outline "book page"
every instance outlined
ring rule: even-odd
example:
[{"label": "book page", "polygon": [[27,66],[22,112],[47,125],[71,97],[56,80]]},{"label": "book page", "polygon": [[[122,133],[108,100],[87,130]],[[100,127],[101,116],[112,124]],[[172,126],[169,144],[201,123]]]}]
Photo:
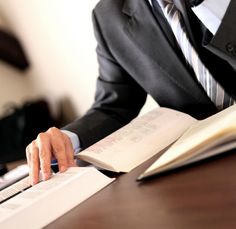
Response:
[{"label": "book page", "polygon": [[[232,138],[236,133],[236,104],[204,120],[197,122],[188,129],[168,150],[152,165],[147,169],[143,175],[148,174],[159,171],[167,167],[169,168],[173,165],[184,163],[185,160],[189,160],[189,158],[195,157],[204,150],[205,154],[210,147],[215,147],[215,152],[219,153],[216,147],[218,143],[222,145],[222,139],[225,141],[230,140],[231,147]],[[211,155],[215,154],[211,150]],[[201,155],[201,158],[205,157]]]},{"label": "book page", "polygon": [[197,121],[190,116],[181,112],[166,108],[157,108],[135,119],[130,123],[78,154],[78,158],[89,162],[101,168],[117,172],[128,172],[145,161],[150,158],[175,141],[192,124]]},{"label": "book page", "polygon": [[[11,185],[15,183],[19,180],[20,180],[25,177],[28,176],[29,172],[29,168],[27,164],[22,164],[24,165],[19,165],[19,166],[11,170],[2,176],[0,178],[0,190],[2,190]],[[1,195],[0,197],[0,203],[1,201]]]},{"label": "book page", "polygon": [[6,188],[1,191],[0,192],[0,204],[6,200],[19,193],[20,193],[25,190],[31,187],[29,176],[28,176]]},{"label": "book page", "polygon": [[4,202],[0,206],[0,222],[1,228],[22,228],[27,229],[42,228],[74,207],[103,188],[114,180],[104,175],[93,167],[73,167],[62,173],[58,173],[48,180],[40,183]]}]

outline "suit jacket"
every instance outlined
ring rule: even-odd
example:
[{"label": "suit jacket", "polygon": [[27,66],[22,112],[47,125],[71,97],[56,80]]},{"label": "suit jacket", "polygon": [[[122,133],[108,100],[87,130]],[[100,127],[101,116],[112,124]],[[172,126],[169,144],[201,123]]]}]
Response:
[{"label": "suit jacket", "polygon": [[[78,133],[83,149],[124,125],[137,116],[145,102],[147,94],[150,94],[159,105],[186,112],[196,118],[204,118],[216,112],[216,108],[197,81],[192,71],[187,65],[182,53],[177,49],[172,33],[160,14],[154,14],[151,6],[144,0],[101,0],[94,9],[93,16],[94,29],[97,42],[97,53],[99,65],[99,76],[97,82],[95,101],[91,108],[86,115],[65,127],[65,129]],[[236,45],[236,18],[235,13],[236,1],[232,1],[217,33],[214,37],[207,31],[183,0],[175,0],[177,6],[182,13],[191,40],[203,61],[213,75],[225,88],[228,92],[235,96],[236,74],[236,55],[235,51]]]}]

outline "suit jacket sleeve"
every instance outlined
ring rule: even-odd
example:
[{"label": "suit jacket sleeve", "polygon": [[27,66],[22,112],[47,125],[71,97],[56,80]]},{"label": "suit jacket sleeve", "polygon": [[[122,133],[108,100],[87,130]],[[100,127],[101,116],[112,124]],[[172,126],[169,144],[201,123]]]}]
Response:
[{"label": "suit jacket sleeve", "polygon": [[220,57],[225,60],[235,69],[236,69],[236,12],[236,1],[232,0],[231,1],[222,21],[222,22],[218,30],[211,40],[206,46],[209,49],[214,53]]},{"label": "suit jacket sleeve", "polygon": [[[109,41],[107,38],[106,33],[111,33],[111,31],[107,31],[106,24],[108,23],[99,23],[102,19],[102,15],[97,15],[96,10],[93,13],[93,20],[95,35],[97,42],[97,54],[99,65],[99,76],[97,80],[96,92],[94,104],[82,118],[76,120],[63,128],[64,129],[74,132],[78,135],[83,149],[94,143],[114,131],[131,121],[135,117],[137,116],[146,99],[146,93],[130,76],[127,71],[121,67],[115,57],[115,53],[111,51],[113,47],[109,47]],[[116,19],[112,18],[110,19],[113,21]]]}]

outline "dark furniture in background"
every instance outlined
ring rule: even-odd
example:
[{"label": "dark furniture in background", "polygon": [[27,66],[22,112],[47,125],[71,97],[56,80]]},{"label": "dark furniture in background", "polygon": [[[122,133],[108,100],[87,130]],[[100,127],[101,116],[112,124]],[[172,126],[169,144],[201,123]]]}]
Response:
[{"label": "dark furniture in background", "polygon": [[[1,60],[20,70],[26,70],[29,66],[29,62],[21,44],[17,38],[12,34],[6,31],[0,29],[0,60]],[[7,168],[5,164],[1,164],[7,160],[8,161],[16,160],[23,157],[22,154],[23,154],[22,149],[20,149],[21,151],[20,156],[18,152],[12,151],[11,153],[10,160],[8,155],[6,159],[4,155],[2,154],[6,151],[4,147],[6,143],[3,138],[0,142],[5,142],[3,143],[5,144],[1,145],[0,154],[0,176],[6,173],[7,172]],[[14,135],[13,142],[10,143],[14,145],[13,146],[13,148],[11,144],[8,149],[12,148],[15,149],[16,139],[19,135],[16,131],[16,138]],[[1,120],[0,122],[1,122],[0,126],[6,126],[9,122],[5,125]],[[10,137],[7,134],[6,137]]]},{"label": "dark furniture in background", "polygon": [[38,133],[46,131],[50,127],[55,125],[55,120],[52,115],[47,101],[43,99],[39,99],[34,101],[26,102],[21,106],[13,106],[11,111],[6,115],[0,119],[0,164],[4,164],[10,162],[17,161],[15,160],[25,159],[25,149],[28,144],[37,137]]},{"label": "dark furniture in background", "polygon": [[24,51],[22,46],[18,39],[13,35],[5,31],[1,30],[0,31],[0,59],[17,68],[21,70],[24,70],[28,68],[29,66],[29,62]]}]

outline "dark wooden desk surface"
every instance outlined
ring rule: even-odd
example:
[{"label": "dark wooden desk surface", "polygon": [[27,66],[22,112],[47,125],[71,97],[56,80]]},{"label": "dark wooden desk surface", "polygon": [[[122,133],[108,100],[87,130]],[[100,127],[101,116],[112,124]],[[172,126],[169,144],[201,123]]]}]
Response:
[{"label": "dark wooden desk surface", "polygon": [[[113,183],[46,227],[48,229],[71,228],[92,229],[111,229],[168,228],[181,229],[185,228],[189,229],[194,228],[200,229],[205,228],[222,228],[226,229],[236,228],[236,152],[220,158],[205,162],[179,171],[166,176],[161,177],[150,180],[144,183],[139,183],[135,181],[137,177],[150,163],[150,161],[144,164],[127,174],[122,175]],[[60,205],[60,200],[58,200],[58,208]]]}]

